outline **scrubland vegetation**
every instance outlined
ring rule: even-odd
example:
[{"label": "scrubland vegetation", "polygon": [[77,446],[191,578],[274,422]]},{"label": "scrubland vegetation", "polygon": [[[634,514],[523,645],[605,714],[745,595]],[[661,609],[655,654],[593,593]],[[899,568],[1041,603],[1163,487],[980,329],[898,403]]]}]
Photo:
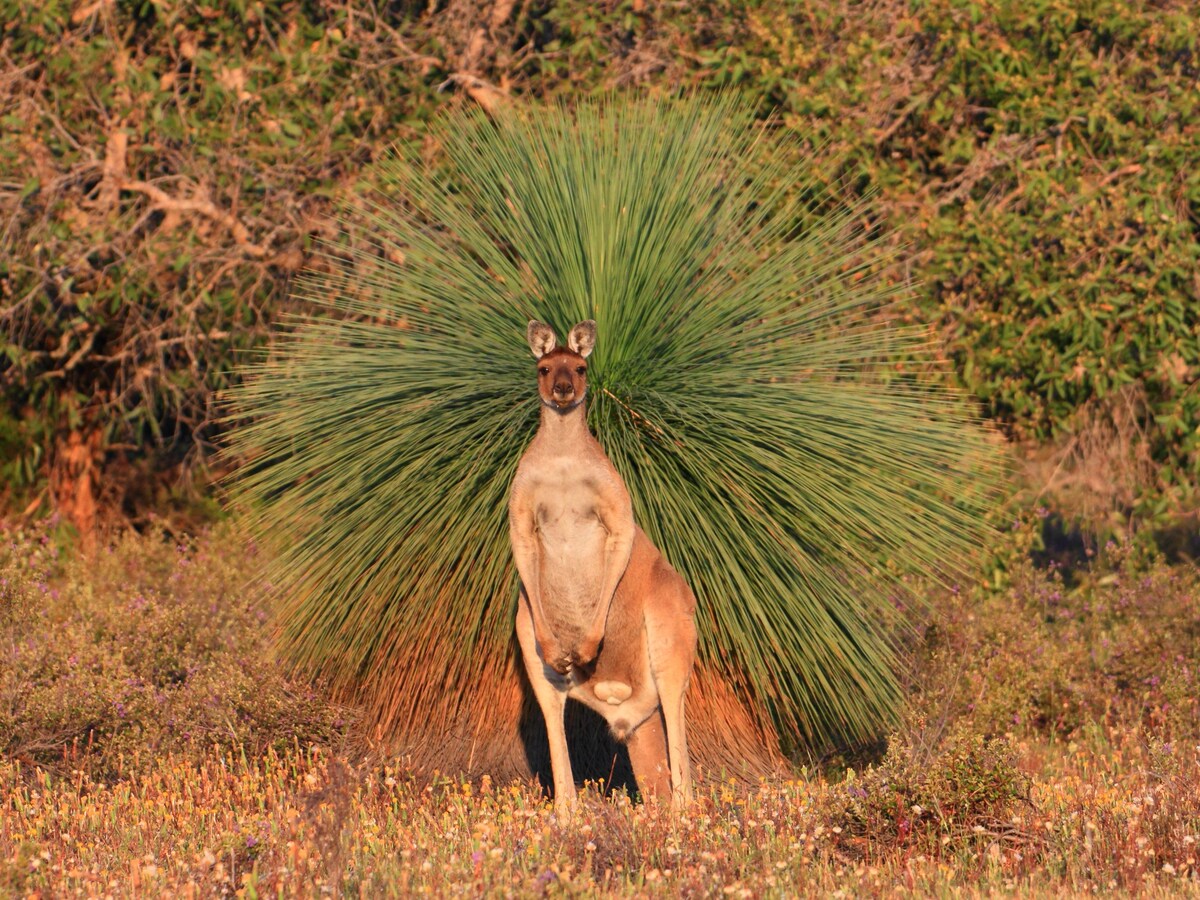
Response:
[{"label": "scrubland vegetation", "polygon": [[[0,394],[0,896],[392,896],[464,894],[670,896],[1200,894],[1200,581],[1195,510],[1200,473],[1200,22],[1189,0],[780,2],[373,2],[369,0],[0,3]],[[815,156],[814,183],[788,188],[833,204],[867,198],[863,229],[900,248],[891,277],[913,279],[914,295],[887,314],[931,327],[947,381],[967,392],[1016,458],[1017,493],[996,514],[1005,525],[973,580],[921,587],[905,669],[908,705],[876,746],[798,751],[789,770],[758,782],[701,770],[695,806],[683,818],[597,789],[585,793],[577,823],[558,822],[534,782],[463,778],[388,754],[349,709],[275,657],[275,590],[250,578],[266,554],[221,521],[212,451],[226,430],[220,394],[236,381],[236,355],[262,347],[292,312],[295,275],[325,265],[316,245],[336,236],[333,213],[392,147],[440,165],[426,124],[446,107],[640,89],[655,93],[730,89],[753,101],[764,134],[801,135],[786,150]]]},{"label": "scrubland vegetation", "polygon": [[239,574],[256,551],[222,529],[180,546],[157,535],[124,538],[91,563],[58,554],[37,530],[8,535],[0,568],[0,890],[16,895],[163,895],[406,896],[417,893],[667,896],[1020,892],[1042,895],[1197,892],[1200,815],[1200,575],[1127,546],[1111,544],[1080,564],[1039,568],[1028,561],[1044,523],[1034,518],[1012,531],[1013,552],[992,583],[938,592],[913,654],[910,705],[884,750],[852,760],[801,760],[790,774],[748,783],[703,770],[694,807],[680,819],[621,794],[585,792],[577,823],[558,822],[536,784],[460,778],[411,766],[355,737],[349,711],[330,708],[309,687],[281,675],[267,647],[268,622]]}]

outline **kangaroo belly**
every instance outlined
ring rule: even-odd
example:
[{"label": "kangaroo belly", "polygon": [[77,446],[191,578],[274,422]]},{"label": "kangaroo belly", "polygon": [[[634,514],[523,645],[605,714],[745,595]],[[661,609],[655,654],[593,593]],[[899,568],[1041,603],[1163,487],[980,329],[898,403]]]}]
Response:
[{"label": "kangaroo belly", "polygon": [[542,601],[551,624],[562,639],[581,636],[599,605],[605,570],[605,556],[607,533],[594,516],[589,519],[566,515],[559,517],[546,517],[539,525]]}]

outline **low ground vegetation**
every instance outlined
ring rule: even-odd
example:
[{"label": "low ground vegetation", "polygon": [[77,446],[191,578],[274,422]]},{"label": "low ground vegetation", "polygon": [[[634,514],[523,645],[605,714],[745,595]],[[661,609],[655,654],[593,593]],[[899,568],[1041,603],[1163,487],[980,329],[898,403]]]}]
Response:
[{"label": "low ground vegetation", "polygon": [[1200,618],[1198,573],[1125,545],[1101,547],[1092,558],[1037,568],[1029,560],[1041,521],[1017,523],[1007,565],[997,568],[993,583],[935,592],[922,640],[914,650],[910,707],[878,756],[848,766],[815,757],[786,778],[746,783],[701,771],[697,803],[685,819],[595,790],[584,792],[579,823],[559,822],[535,784],[464,783],[448,773],[419,772],[363,743],[346,740],[348,712],[332,708],[310,687],[279,672],[269,651],[269,600],[254,599],[240,573],[256,550],[226,530],[183,544],[158,537],[123,537],[90,562],[60,556],[36,530],[8,537],[0,574],[0,893],[115,895],[137,890],[156,895],[408,896],[420,892],[567,896],[786,895],[797,891],[862,894],[1005,891],[1050,895],[1120,892],[1154,894],[1198,893],[1197,843],[1200,839]]},{"label": "low ground vegetation", "polygon": [[335,732],[339,715],[308,685],[287,681],[271,657],[264,605],[247,590],[244,573],[255,552],[242,546],[234,558],[225,539],[211,537],[200,542],[128,535],[94,558],[62,557],[44,530],[6,533],[0,558],[0,751],[11,759],[61,772],[79,769],[102,781],[130,769],[126,757],[139,757],[148,767],[158,754],[200,754],[217,747],[255,754],[273,745],[278,750],[294,741],[324,741]]},{"label": "low ground vegetation", "polygon": [[[338,0],[180,3],[0,2],[0,115],[11,138],[0,149],[0,496],[21,508],[57,507],[82,527],[112,508],[136,519],[149,507],[180,503],[222,429],[217,393],[236,381],[235,360],[281,323],[296,273],[323,264],[317,245],[336,234],[335,209],[372,177],[372,165],[394,148],[439,159],[426,125],[448,107],[641,89],[661,93],[730,90],[752,102],[767,133],[800,134],[799,152],[819,160],[811,181],[785,190],[828,203],[871,197],[862,225],[906,247],[897,271],[917,285],[907,316],[938,329],[953,377],[1012,438],[1053,451],[1046,479],[1067,492],[1086,481],[1086,503],[1121,518],[1191,509],[1200,475],[1200,353],[1197,282],[1200,170],[1194,165],[1200,109],[1200,25],[1190,0],[992,3],[821,0],[801,5],[774,0],[644,3]],[[1093,477],[1114,456],[1129,464],[1121,478]]]}]

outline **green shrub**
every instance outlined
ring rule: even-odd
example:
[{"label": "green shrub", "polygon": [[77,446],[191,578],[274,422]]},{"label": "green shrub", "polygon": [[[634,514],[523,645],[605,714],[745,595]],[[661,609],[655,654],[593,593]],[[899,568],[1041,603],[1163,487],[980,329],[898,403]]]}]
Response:
[{"label": "green shrub", "polygon": [[85,527],[87,500],[161,505],[167,492],[138,485],[159,473],[168,486],[203,456],[219,432],[217,392],[228,385],[244,351],[261,345],[285,304],[291,277],[306,262],[314,239],[329,232],[330,198],[347,192],[362,165],[413,131],[401,123],[422,117],[421,78],[395,79],[385,61],[395,52],[389,25],[359,15],[349,42],[350,3],[306,3],[303,13],[284,3],[100,4],[78,22],[72,16],[76,3],[0,3],[12,70],[2,89],[7,138],[0,150],[0,174],[21,189],[6,196],[8,224],[0,238],[0,328],[5,337],[0,416],[0,479],[19,488],[54,477],[57,504]]},{"label": "green shrub", "polygon": [[886,846],[912,845],[939,854],[950,842],[972,842],[1008,821],[1018,801],[1027,799],[1028,787],[1017,767],[1015,750],[1006,739],[972,734],[957,728],[937,747],[920,746],[907,737],[893,734],[884,758],[858,775],[851,770],[839,790],[831,798],[830,817],[843,823],[843,843],[866,837],[872,842]]},{"label": "green shrub", "polygon": [[99,778],[115,773],[120,759],[138,753],[144,765],[168,750],[181,754],[204,753],[213,745],[253,749],[333,737],[337,713],[307,686],[287,680],[279,670],[267,643],[266,615],[244,587],[245,550],[227,536],[209,536],[197,542],[178,545],[155,536],[126,535],[92,559],[61,561],[44,533],[11,532],[0,553],[0,754],[50,766],[86,768]]},{"label": "green shrub", "polygon": [[706,3],[699,28],[662,20],[654,28],[687,49],[660,49],[659,57],[696,60],[694,79],[705,85],[734,85],[761,98],[764,111],[777,107],[782,125],[808,131],[827,159],[830,180],[843,179],[855,190],[876,190],[878,213],[912,251],[907,263],[924,289],[916,314],[938,326],[959,379],[979,398],[983,410],[1018,440],[1067,442],[1092,409],[1110,417],[1123,389],[1133,384],[1145,395],[1134,434],[1156,466],[1131,503],[1144,515],[1185,508],[1200,481],[1200,287],[1194,275],[1200,264],[1200,167],[1196,166],[1200,120],[1200,25],[1189,2],[1146,4],[1134,0],[1046,1],[976,4],[953,0],[875,4],[867,17],[859,5],[831,0],[798,11],[776,2]]}]

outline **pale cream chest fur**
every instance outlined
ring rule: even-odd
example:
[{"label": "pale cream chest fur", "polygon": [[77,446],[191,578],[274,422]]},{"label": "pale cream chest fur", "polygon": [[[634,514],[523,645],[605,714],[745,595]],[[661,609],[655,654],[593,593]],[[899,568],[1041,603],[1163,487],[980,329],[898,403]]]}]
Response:
[{"label": "pale cream chest fur", "polygon": [[578,457],[542,455],[531,447],[533,459],[523,460],[513,487],[521,494],[521,507],[534,518],[538,547],[539,587],[551,625],[566,641],[579,637],[591,621],[600,603],[606,565],[606,542],[609,534],[600,516],[601,491],[626,491],[610,466],[580,468]]}]

